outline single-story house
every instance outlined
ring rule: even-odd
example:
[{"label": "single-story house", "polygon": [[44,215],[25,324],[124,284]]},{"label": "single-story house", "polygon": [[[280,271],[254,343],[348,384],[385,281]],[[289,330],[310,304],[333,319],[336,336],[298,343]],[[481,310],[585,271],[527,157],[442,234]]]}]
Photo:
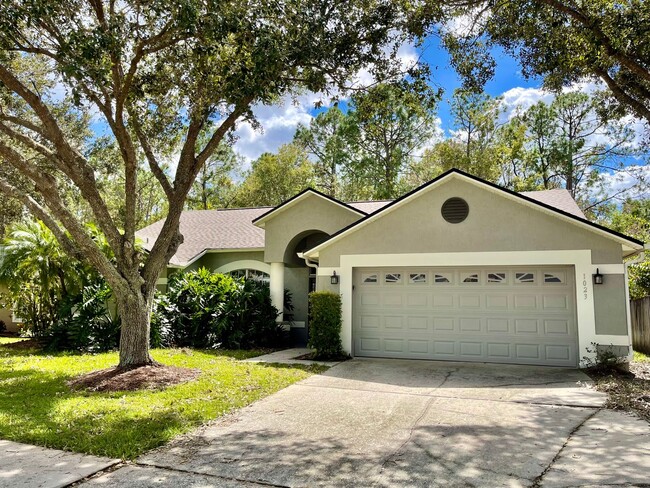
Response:
[{"label": "single-story house", "polygon": [[[269,280],[272,300],[281,311],[285,287],[293,294],[293,329],[306,330],[308,291],[329,290],[341,294],[343,310],[342,344],[346,352],[356,356],[528,364],[575,367],[583,364],[596,343],[628,358],[632,354],[627,275],[624,259],[643,252],[644,243],[587,220],[568,192],[562,189],[516,193],[458,170],[451,170],[394,201],[344,203],[309,188],[276,207],[183,212],[180,226],[185,240],[169,264],[168,273],[204,266],[217,271]],[[138,232],[146,247],[153,245],[163,222],[158,222]],[[167,274],[159,282],[164,287]]]}]

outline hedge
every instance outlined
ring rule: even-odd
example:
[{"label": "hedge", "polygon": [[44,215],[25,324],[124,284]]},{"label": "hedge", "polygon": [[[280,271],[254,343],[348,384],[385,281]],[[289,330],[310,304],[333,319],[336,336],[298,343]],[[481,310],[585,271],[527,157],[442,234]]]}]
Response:
[{"label": "hedge", "polygon": [[318,291],[309,294],[310,313],[309,332],[309,347],[314,349],[316,358],[323,359],[339,357],[343,355],[343,351],[340,337],[342,322],[342,316],[341,299],[340,295],[327,291]]}]

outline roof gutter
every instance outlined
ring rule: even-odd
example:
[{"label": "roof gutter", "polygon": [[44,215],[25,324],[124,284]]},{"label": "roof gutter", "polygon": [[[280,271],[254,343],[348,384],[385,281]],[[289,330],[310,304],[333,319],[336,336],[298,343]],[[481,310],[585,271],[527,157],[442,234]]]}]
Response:
[{"label": "roof gutter", "polygon": [[304,253],[300,252],[296,254],[299,258],[304,260],[307,266],[316,270],[317,270],[319,266],[318,263],[310,262],[309,258],[304,255]]}]

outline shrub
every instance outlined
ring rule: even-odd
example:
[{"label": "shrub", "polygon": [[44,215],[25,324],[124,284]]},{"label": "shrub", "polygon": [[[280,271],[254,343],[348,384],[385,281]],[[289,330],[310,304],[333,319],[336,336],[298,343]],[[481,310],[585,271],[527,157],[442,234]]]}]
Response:
[{"label": "shrub", "polygon": [[586,367],[597,373],[606,374],[614,370],[617,370],[625,366],[627,358],[619,356],[614,350],[615,346],[611,344],[608,346],[592,342],[591,347],[587,347],[586,350],[589,354],[594,354],[595,357],[584,356],[583,359]]},{"label": "shrub", "polygon": [[281,345],[286,334],[275,320],[279,312],[272,306],[268,285],[254,280],[237,279],[202,268],[196,271],[174,275],[170,278],[168,293],[157,297],[152,322],[151,340],[154,347],[237,348],[272,347]]},{"label": "shrub", "polygon": [[315,357],[322,359],[338,357],[343,355],[342,346],[340,337],[342,322],[341,299],[340,295],[326,291],[314,292],[309,294],[310,314],[309,347],[315,350]]},{"label": "shrub", "polygon": [[66,297],[60,302],[56,322],[39,337],[45,348],[51,350],[72,350],[92,352],[104,352],[118,348],[120,333],[120,319],[112,317],[109,311],[109,301],[112,295],[110,288],[103,280],[99,279],[94,283],[87,285],[77,294]]},{"label": "shrub", "polygon": [[650,259],[643,262],[629,267],[629,283],[630,297],[634,299],[646,297],[650,295]]}]

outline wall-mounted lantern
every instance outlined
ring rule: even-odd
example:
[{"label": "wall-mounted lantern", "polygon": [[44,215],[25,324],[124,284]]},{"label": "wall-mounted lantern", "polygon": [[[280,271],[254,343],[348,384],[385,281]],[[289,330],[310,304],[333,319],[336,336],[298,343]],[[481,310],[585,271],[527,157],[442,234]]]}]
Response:
[{"label": "wall-mounted lantern", "polygon": [[597,268],[596,274],[593,275],[594,283],[594,284],[599,285],[603,284],[603,275],[599,273],[599,269]]},{"label": "wall-mounted lantern", "polygon": [[338,285],[339,283],[339,277],[336,273],[336,271],[333,271],[333,273],[331,276],[331,284],[334,285]]}]

